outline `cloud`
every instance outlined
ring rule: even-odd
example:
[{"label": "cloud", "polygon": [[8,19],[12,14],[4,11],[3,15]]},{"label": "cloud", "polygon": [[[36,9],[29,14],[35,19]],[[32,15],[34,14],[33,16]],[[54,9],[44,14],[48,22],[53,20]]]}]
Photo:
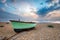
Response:
[{"label": "cloud", "polygon": [[60,17],[60,10],[54,10],[56,11],[49,12],[46,16],[46,17],[51,18],[56,17]]},{"label": "cloud", "polygon": [[46,14],[44,17],[40,15],[39,16],[37,19],[37,21],[46,22],[51,22],[56,21],[60,21],[60,10],[55,10],[53,11],[52,11]]},{"label": "cloud", "polygon": [[4,3],[8,0],[1,0],[2,3]]},{"label": "cloud", "polygon": [[46,3],[59,3],[59,0],[46,0]]},{"label": "cloud", "polygon": [[50,1],[52,0],[48,1],[51,2],[46,4],[48,5],[42,8],[37,11],[37,14],[40,15],[44,16],[48,13],[55,10],[60,10],[60,7],[59,0],[55,1],[57,0]]},{"label": "cloud", "polygon": [[38,15],[35,13],[27,13],[22,15],[25,17],[32,17],[34,19],[38,18]]},{"label": "cloud", "polygon": [[[31,4],[25,3],[20,3],[22,4],[18,7],[17,7],[13,5],[7,5],[7,6],[3,8],[3,10],[9,13],[10,13],[23,17],[21,19],[25,21],[29,20],[30,21],[35,20],[39,17],[38,16],[36,13],[36,8],[35,7],[30,5]],[[14,7],[13,8],[13,6],[14,6]]]},{"label": "cloud", "polygon": [[15,20],[19,20],[17,19],[21,18],[23,17],[10,13],[0,10],[0,22],[3,21]]},{"label": "cloud", "polygon": [[60,21],[60,10],[56,10],[51,12],[50,12],[44,17],[46,20],[55,21]]},{"label": "cloud", "polygon": [[[33,4],[35,4],[35,6],[34,5],[32,5],[32,2],[30,2],[28,3],[28,1],[22,1],[22,0],[20,0],[20,2],[17,1],[17,0],[13,0],[13,1],[9,0],[6,1],[6,0],[1,1],[3,2],[3,5],[2,6],[4,6],[4,7],[1,7],[1,9],[0,10],[6,11],[7,13],[9,13],[20,16],[21,17],[22,17],[21,20],[23,20],[23,21],[32,21],[33,20],[33,21],[39,20],[39,21],[44,21],[45,20],[45,21],[47,20],[48,21],[48,20],[58,20],[59,21],[60,19],[59,17],[60,17],[60,12],[58,10],[60,10],[60,4],[59,3],[60,3],[60,0],[48,0],[44,2],[41,2],[41,4],[40,4],[37,2],[37,4],[36,4],[36,1],[33,2]],[[41,6],[39,9],[38,8],[39,5]],[[13,2],[16,1],[15,3]],[[38,3],[39,5],[37,5]],[[35,6],[37,6],[35,7]],[[56,13],[56,12],[58,12]],[[4,15],[6,15],[4,14]],[[2,16],[1,17],[2,18]],[[6,2],[6,3],[5,3]],[[41,6],[42,5],[42,6]],[[11,17],[11,16],[10,16]],[[15,17],[15,16],[14,17]],[[3,18],[4,18],[4,17]]]},{"label": "cloud", "polygon": [[60,23],[60,21],[52,21],[54,22],[50,22],[53,23]]},{"label": "cloud", "polygon": [[54,0],[46,0],[46,3],[50,3]]}]

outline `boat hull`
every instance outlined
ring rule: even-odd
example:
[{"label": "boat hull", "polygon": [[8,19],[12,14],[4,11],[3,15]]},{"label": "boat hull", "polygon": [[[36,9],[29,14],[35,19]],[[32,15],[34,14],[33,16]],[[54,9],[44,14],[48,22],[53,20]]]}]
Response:
[{"label": "boat hull", "polygon": [[34,29],[36,25],[36,23],[30,22],[23,22],[15,21],[11,21],[12,26],[14,30],[15,31],[20,32],[18,31],[23,31],[27,30]]},{"label": "boat hull", "polygon": [[26,31],[29,31],[35,29],[35,27],[31,27],[33,28],[23,29],[14,29],[15,32],[18,33]]}]

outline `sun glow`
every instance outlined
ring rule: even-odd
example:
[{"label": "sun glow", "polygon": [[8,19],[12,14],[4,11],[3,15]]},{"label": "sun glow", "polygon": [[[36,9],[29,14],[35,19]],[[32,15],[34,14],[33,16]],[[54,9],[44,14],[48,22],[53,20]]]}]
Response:
[{"label": "sun glow", "polygon": [[35,13],[37,12],[36,8],[30,5],[24,5],[26,6],[23,5],[20,9],[19,7],[19,11],[23,12],[22,13],[22,16],[27,17],[37,18],[39,16]]}]

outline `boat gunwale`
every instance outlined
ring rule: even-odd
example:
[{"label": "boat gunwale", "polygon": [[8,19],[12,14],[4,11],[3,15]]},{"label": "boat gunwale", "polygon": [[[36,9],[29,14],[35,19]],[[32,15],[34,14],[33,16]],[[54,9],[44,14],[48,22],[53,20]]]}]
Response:
[{"label": "boat gunwale", "polygon": [[11,22],[15,22],[26,23],[31,23],[35,24],[37,22],[28,22],[20,21],[10,20]]}]

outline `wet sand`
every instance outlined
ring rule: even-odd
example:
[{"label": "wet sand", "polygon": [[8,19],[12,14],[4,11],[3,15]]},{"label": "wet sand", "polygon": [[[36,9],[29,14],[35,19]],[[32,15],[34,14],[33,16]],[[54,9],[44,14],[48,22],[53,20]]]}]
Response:
[{"label": "wet sand", "polygon": [[[7,24],[5,23],[1,23],[0,21],[0,25],[4,25],[4,27],[0,27],[0,36],[6,37],[6,39],[10,40],[60,40],[60,24],[54,23],[43,23],[37,24],[35,29],[31,30],[18,33],[17,35],[16,31],[15,33],[12,27],[11,23]],[[53,25],[55,27],[52,28],[47,26],[49,25]],[[12,37],[11,38],[11,36],[12,36]],[[8,39],[8,38],[9,38],[10,39]]]}]

